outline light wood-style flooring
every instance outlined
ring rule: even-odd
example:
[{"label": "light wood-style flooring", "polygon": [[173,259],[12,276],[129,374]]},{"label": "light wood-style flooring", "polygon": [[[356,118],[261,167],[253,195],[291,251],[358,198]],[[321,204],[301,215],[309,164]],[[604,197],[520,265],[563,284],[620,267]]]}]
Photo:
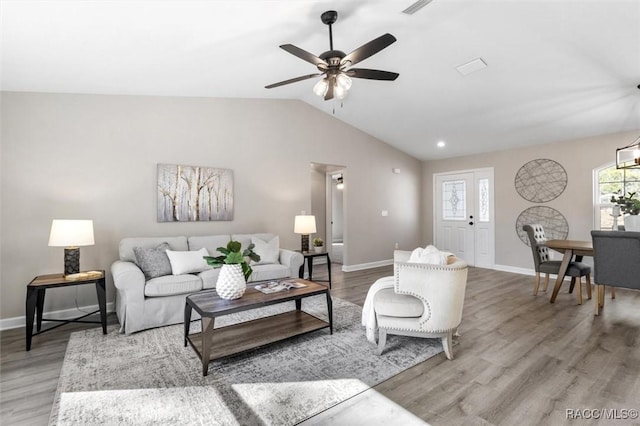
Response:
[{"label": "light wood-style flooring", "polygon": [[[574,294],[567,294],[568,282],[564,286],[555,304],[549,304],[550,291],[532,296],[534,277],[470,267],[463,320],[454,350],[455,359],[450,361],[440,354],[376,386],[376,391],[433,425],[509,425],[612,424],[611,420],[567,420],[567,410],[588,409],[640,409],[640,292],[618,289],[615,300],[610,299],[608,289],[605,307],[600,317],[594,317],[592,299],[578,306]],[[69,335],[72,331],[94,326],[74,324],[34,337],[32,351],[26,353],[24,329],[7,330],[0,333],[0,425],[43,425],[47,423]],[[391,275],[392,266],[343,274],[335,264],[332,295],[362,305],[369,287],[379,277]],[[640,420],[617,420],[615,424],[640,424]],[[317,279],[321,279],[324,266],[318,265],[314,270]],[[117,322],[115,315],[109,314],[109,323]]]}]

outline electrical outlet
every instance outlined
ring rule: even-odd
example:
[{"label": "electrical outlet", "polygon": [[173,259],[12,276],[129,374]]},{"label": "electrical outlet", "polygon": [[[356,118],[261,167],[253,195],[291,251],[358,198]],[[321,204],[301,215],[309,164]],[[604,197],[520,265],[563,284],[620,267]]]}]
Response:
[{"label": "electrical outlet", "polygon": [[399,243],[396,242],[395,245],[395,249],[398,249],[399,247]]},{"label": "electrical outlet", "polygon": [[387,217],[388,215],[388,211],[386,210],[382,210],[381,214],[383,217]]}]

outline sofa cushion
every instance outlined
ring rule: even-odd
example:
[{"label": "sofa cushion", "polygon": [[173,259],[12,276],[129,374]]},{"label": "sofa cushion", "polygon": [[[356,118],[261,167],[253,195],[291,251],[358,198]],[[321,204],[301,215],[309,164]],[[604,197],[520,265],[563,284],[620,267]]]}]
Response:
[{"label": "sofa cushion", "polygon": [[223,235],[201,236],[193,236],[188,238],[188,244],[189,250],[193,251],[198,250],[202,248],[206,248],[210,256],[216,257],[223,254],[217,251],[218,247],[226,247],[230,239],[230,234],[221,234]]},{"label": "sofa cushion", "polygon": [[136,262],[135,254],[133,250],[134,247],[153,248],[164,242],[168,243],[171,249],[171,250],[182,251],[188,250],[187,239],[184,235],[177,237],[130,237],[122,239],[119,244],[119,258],[123,261]]},{"label": "sofa cushion", "polygon": [[254,235],[251,239],[251,241],[255,246],[253,250],[256,254],[260,256],[260,261],[256,262],[252,260],[251,265],[274,264],[279,263],[279,254],[280,250],[279,243],[279,238],[280,237],[276,236],[270,240],[266,241]]},{"label": "sofa cushion", "polygon": [[137,264],[143,272],[147,280],[161,276],[172,274],[172,270],[170,262],[166,252],[170,247],[168,243],[164,242],[154,248],[134,247],[133,249],[136,259]]},{"label": "sofa cushion", "polygon": [[196,292],[202,290],[202,281],[198,276],[187,274],[183,275],[169,275],[156,278],[150,280],[146,283],[144,293],[146,297],[166,296],[180,294]]},{"label": "sofa cushion", "polygon": [[254,234],[232,234],[231,237],[232,240],[240,242],[243,250],[247,248],[251,243],[252,237],[256,237],[264,241],[271,241],[277,235],[269,233],[258,233]]},{"label": "sofa cushion", "polygon": [[214,269],[210,269],[199,273],[197,277],[200,277],[202,281],[202,289],[211,289],[215,288],[220,272],[220,268],[216,268]]},{"label": "sofa cushion", "polygon": [[288,278],[290,275],[290,270],[287,266],[279,264],[270,264],[266,265],[258,265],[252,266],[253,272],[249,280],[252,281],[260,281],[277,279],[284,278]]},{"label": "sofa cushion", "polygon": [[194,273],[198,273],[212,268],[203,257],[206,256],[210,256],[205,248],[201,248],[200,250],[194,251],[177,251],[167,250],[166,252],[170,262],[173,275],[178,275]]},{"label": "sofa cushion", "polygon": [[408,295],[398,294],[391,288],[387,288],[377,291],[374,298],[374,306],[376,314],[395,317],[414,318],[421,317],[424,311],[424,306],[421,300],[415,297]]}]

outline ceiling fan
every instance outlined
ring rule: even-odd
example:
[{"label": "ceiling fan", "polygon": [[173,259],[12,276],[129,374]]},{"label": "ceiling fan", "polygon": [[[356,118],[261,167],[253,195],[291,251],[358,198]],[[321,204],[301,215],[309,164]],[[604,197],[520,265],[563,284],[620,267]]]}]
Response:
[{"label": "ceiling fan", "polygon": [[322,13],[321,18],[322,22],[329,26],[329,34],[330,50],[317,56],[291,44],[280,45],[280,48],[316,66],[320,72],[294,78],[265,86],[268,89],[317,77],[324,76],[314,87],[314,93],[328,100],[335,98],[343,100],[352,84],[351,78],[393,81],[398,77],[399,73],[379,70],[360,68],[349,68],[384,49],[396,41],[395,37],[388,33],[381,36],[365,44],[348,54],[341,51],[333,49],[332,24],[336,22],[338,15],[334,10]]}]

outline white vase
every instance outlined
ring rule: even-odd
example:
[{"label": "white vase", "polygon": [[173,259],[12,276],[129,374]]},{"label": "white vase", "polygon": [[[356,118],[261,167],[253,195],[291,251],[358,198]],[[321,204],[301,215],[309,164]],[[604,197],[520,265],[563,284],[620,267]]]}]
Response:
[{"label": "white vase", "polygon": [[625,230],[628,231],[636,231],[636,232],[640,231],[640,216],[638,215],[626,215],[628,216],[624,216],[624,222]]},{"label": "white vase", "polygon": [[222,267],[216,283],[216,291],[221,298],[230,300],[242,297],[246,289],[246,283],[241,265],[237,264],[222,265]]},{"label": "white vase", "polygon": [[324,247],[322,246],[314,246],[314,249],[315,253],[320,253],[322,252]]}]

